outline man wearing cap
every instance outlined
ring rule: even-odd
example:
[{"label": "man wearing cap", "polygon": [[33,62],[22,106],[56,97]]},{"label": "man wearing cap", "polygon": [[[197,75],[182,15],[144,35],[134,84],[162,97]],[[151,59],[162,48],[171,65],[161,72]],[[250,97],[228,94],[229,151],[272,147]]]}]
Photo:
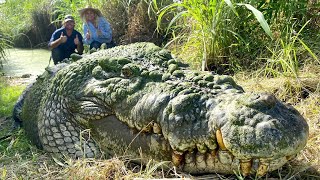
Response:
[{"label": "man wearing cap", "polygon": [[52,52],[52,58],[54,62],[54,64],[56,64],[60,62],[65,58],[69,58],[71,54],[76,52],[77,49],[77,53],[81,55],[83,52],[83,44],[82,42],[83,38],[81,34],[82,33],[80,33],[74,29],[75,23],[74,18],[70,15],[66,15],[63,22],[63,26],[59,29],[58,29],[53,33],[49,42],[48,45]]}]

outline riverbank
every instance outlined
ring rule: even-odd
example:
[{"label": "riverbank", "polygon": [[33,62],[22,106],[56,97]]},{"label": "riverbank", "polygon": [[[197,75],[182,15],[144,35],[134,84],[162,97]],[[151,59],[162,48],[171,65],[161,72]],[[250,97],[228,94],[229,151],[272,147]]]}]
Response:
[{"label": "riverbank", "polygon": [[[1,72],[3,76],[14,77],[35,77],[43,73],[45,69],[49,64],[50,55],[50,51],[49,50],[41,49],[19,49],[13,48],[15,49],[8,49],[7,51],[8,55],[7,59],[3,64],[3,68],[0,72]],[[50,65],[54,64],[52,63],[52,61]]]}]

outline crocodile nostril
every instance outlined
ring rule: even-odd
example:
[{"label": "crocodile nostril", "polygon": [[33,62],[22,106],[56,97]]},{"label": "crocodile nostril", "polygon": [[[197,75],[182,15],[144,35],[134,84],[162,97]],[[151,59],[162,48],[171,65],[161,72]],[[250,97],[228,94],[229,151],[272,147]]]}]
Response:
[{"label": "crocodile nostril", "polygon": [[259,99],[260,99],[261,102],[263,102],[263,104],[270,108],[274,107],[275,106],[277,101],[274,95],[265,93],[266,94],[262,94]]},{"label": "crocodile nostril", "polygon": [[251,108],[258,109],[270,109],[274,107],[276,105],[277,101],[276,97],[274,95],[267,93],[263,93],[258,95],[256,94],[250,97],[245,100],[244,101],[246,106]]}]

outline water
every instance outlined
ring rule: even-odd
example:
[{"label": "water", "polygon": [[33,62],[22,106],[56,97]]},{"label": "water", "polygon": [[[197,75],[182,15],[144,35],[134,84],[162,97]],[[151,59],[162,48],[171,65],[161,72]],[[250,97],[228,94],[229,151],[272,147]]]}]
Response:
[{"label": "water", "polygon": [[[5,76],[18,77],[20,77],[27,74],[31,76],[31,78],[34,78],[43,73],[48,65],[49,64],[50,52],[49,50],[41,49],[9,49],[8,51],[8,55],[7,59],[9,59],[3,63],[3,69],[0,71],[3,72]],[[53,63],[51,60],[50,67],[51,65],[52,67]]]}]

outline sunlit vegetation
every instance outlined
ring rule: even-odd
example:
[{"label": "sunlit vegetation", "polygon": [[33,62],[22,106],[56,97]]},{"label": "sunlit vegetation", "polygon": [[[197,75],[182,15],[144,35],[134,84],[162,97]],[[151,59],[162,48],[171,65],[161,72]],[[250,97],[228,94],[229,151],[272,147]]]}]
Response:
[{"label": "sunlit vegetation", "polygon": [[2,117],[10,115],[12,112],[13,107],[18,98],[25,87],[26,86],[20,85],[14,86],[10,86],[8,81],[4,78],[0,77],[0,117]]},{"label": "sunlit vegetation", "polygon": [[[218,73],[232,73],[244,70],[262,68],[273,69],[273,74],[287,74],[289,66],[282,68],[284,64],[292,64],[295,58],[301,54],[307,52],[313,54],[308,44],[310,42],[304,42],[305,33],[305,29],[311,30],[315,22],[307,23],[310,19],[317,17],[310,12],[317,4],[311,4],[306,1],[290,1],[290,3],[283,1],[253,1],[247,0],[240,3],[232,3],[228,0],[219,0],[215,1],[211,0],[186,0],[174,3],[162,8],[157,7],[159,15],[158,18],[158,27],[161,26],[164,15],[169,14],[173,14],[170,22],[165,28],[167,33],[172,36],[168,45],[172,44],[173,48],[184,59],[199,69],[201,64],[203,69],[214,71]],[[290,73],[294,73],[297,71],[293,69]],[[299,66],[298,61],[294,66]],[[265,62],[269,65],[264,66]]]},{"label": "sunlit vegetation", "polygon": [[3,64],[3,62],[6,58],[7,54],[6,49],[10,48],[11,46],[11,42],[5,35],[1,33],[1,30],[0,33],[0,70]]}]

